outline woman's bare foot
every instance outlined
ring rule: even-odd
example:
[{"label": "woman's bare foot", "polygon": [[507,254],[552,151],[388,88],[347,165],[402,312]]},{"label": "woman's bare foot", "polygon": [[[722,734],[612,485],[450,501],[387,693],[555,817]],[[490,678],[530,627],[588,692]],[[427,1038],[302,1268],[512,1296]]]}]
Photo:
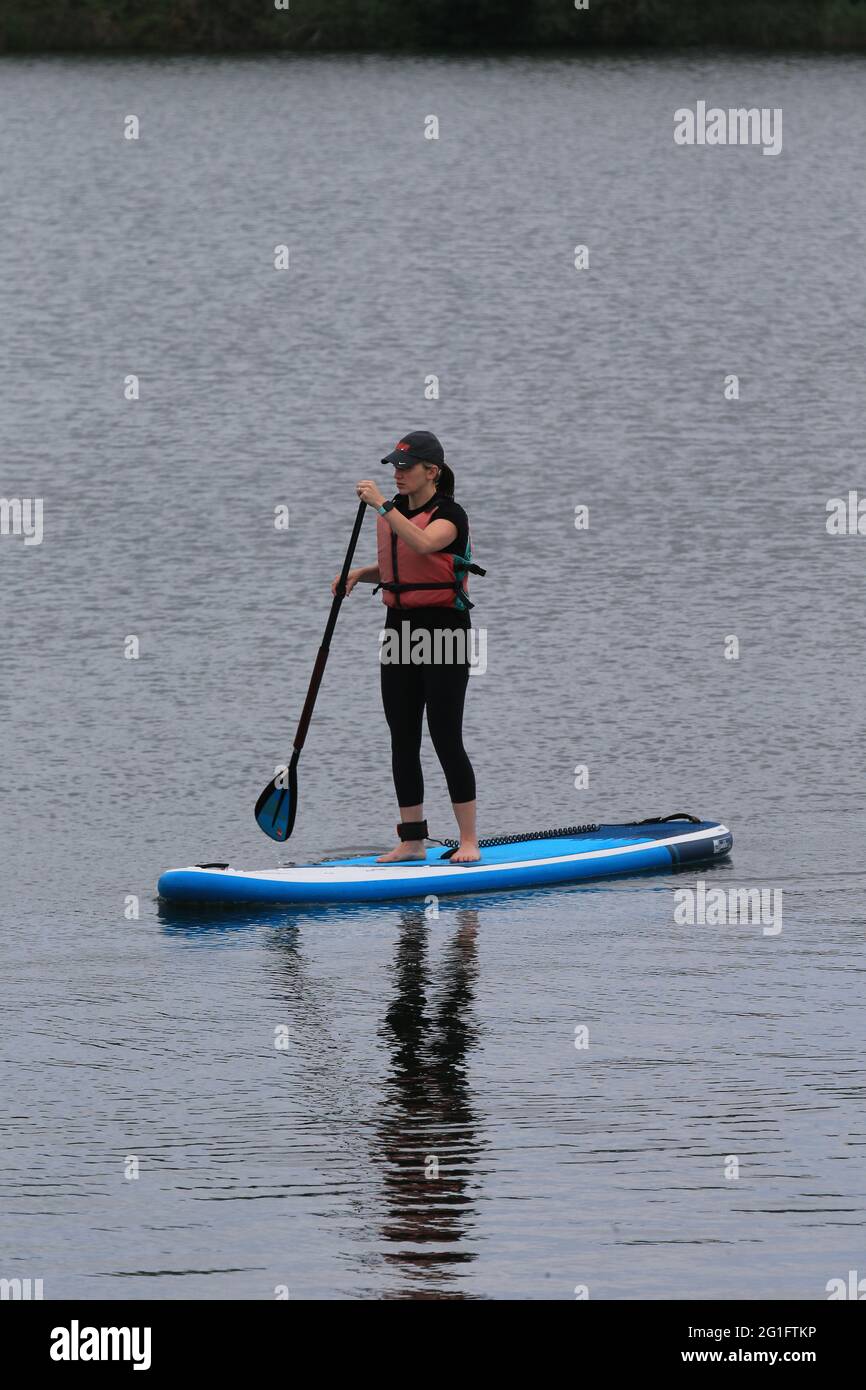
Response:
[{"label": "woman's bare foot", "polygon": [[459,847],[451,856],[451,863],[467,863],[478,862],[481,858],[477,835],[476,814],[476,800],[460,803],[452,802],[453,808],[459,831]]},{"label": "woman's bare foot", "polygon": [[407,860],[426,860],[426,843],[422,840],[414,840],[412,841],[402,841],[392,850],[378,857],[377,863],[397,862]]},{"label": "woman's bare foot", "polygon": [[479,861],[481,857],[478,841],[466,840],[461,842],[460,847],[455,850],[450,860],[451,863],[466,863]]}]

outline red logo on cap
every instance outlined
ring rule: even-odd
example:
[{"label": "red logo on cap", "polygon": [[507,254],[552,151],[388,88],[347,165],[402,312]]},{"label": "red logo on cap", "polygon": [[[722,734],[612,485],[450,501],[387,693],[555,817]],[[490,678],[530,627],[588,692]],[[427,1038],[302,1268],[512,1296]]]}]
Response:
[{"label": "red logo on cap", "polygon": [[398,442],[396,446],[395,446],[397,450],[405,451],[409,451],[410,447],[408,443],[404,442]]}]

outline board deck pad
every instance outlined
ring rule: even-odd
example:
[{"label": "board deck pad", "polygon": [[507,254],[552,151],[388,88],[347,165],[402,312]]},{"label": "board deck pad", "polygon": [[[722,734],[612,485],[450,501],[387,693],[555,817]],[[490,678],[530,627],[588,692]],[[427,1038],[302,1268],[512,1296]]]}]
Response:
[{"label": "board deck pad", "polygon": [[668,871],[679,866],[717,861],[729,854],[734,840],[729,829],[720,822],[682,818],[618,825],[601,825],[573,834],[552,832],[521,839],[510,837],[503,843],[482,844],[480,861],[468,864],[452,863],[441,844],[430,847],[424,860],[379,865],[376,854],[334,859],[315,864],[260,870],[245,870],[197,865],[166,871],[159,880],[158,895],[166,901],[219,904],[250,903],[287,904],[372,901],[442,894],[516,890],[631,874]]}]

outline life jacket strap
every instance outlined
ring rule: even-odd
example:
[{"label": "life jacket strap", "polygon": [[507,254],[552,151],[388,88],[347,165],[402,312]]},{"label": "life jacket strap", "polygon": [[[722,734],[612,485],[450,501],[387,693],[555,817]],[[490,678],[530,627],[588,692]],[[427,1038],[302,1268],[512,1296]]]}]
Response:
[{"label": "life jacket strap", "polygon": [[[393,593],[400,593],[408,591],[435,589],[454,589],[455,595],[459,594],[467,610],[474,606],[463,589],[461,580],[421,583],[382,581],[372,590],[374,595],[381,588]],[[412,611],[407,609],[407,613]]]},{"label": "life jacket strap", "polygon": [[474,563],[461,562],[459,557],[455,557],[455,570],[459,568],[462,572],[475,574],[481,576],[485,576],[488,571]]},{"label": "life jacket strap", "polygon": [[461,583],[452,580],[451,581],[409,582],[382,581],[373,589],[374,593],[381,589],[385,589],[392,592],[400,592],[421,589],[462,589]]}]

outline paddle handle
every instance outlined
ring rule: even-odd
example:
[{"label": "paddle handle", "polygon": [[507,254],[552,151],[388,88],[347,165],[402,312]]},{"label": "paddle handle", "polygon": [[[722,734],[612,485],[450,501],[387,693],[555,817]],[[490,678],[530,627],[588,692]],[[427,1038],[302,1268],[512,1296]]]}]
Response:
[{"label": "paddle handle", "polygon": [[340,607],[346,592],[346,582],[368,503],[362,501],[359,506],[349,544],[337,586],[333,603],[320,648],[317,654],[305,702],[300,719],[293,746],[298,755],[303,748],[322,678],[328,658],[330,644]]}]

